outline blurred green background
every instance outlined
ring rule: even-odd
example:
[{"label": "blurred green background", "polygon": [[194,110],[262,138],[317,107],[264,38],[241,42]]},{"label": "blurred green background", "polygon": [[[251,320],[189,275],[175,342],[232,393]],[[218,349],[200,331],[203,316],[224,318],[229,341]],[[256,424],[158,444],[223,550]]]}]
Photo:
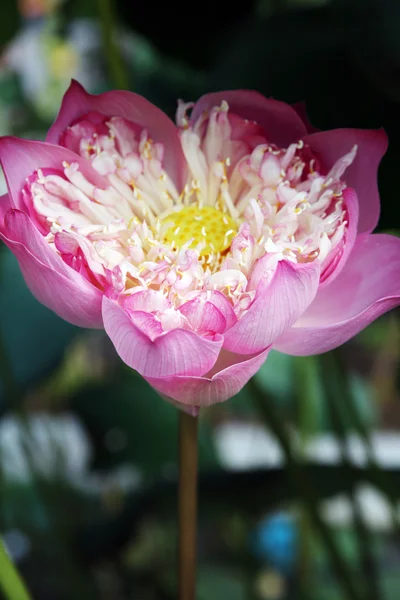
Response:
[{"label": "blurred green background", "polygon": [[[384,316],[341,349],[320,357],[293,358],[273,352],[256,377],[232,401],[203,410],[200,420],[200,498],[198,600],[397,600],[400,595],[400,537],[398,502],[400,487],[400,332],[399,311]],[[176,560],[177,411],[158,397],[142,379],[123,365],[103,332],[77,330],[34,301],[24,283],[13,255],[0,245],[0,530],[7,548],[36,600],[172,600],[177,597]],[[43,139],[72,76],[94,94],[112,88],[121,81],[174,116],[177,98],[194,101],[201,93],[218,89],[250,88],[287,102],[305,101],[311,123],[322,130],[338,127],[385,128],[391,142],[378,174],[383,208],[378,230],[400,233],[399,171],[400,159],[400,3],[395,0],[254,0],[244,3],[130,2],[123,0],[1,0],[0,9],[0,134]],[[113,63],[108,54],[110,25],[122,62]]]}]

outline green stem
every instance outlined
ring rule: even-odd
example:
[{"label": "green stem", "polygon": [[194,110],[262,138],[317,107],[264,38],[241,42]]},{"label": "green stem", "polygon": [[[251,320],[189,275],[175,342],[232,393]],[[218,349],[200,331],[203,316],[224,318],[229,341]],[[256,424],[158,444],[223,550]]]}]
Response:
[{"label": "green stem", "polygon": [[110,79],[117,88],[122,89],[128,89],[129,84],[122,58],[115,40],[115,18],[113,0],[98,0],[98,4],[102,27],[104,53],[107,61]]},{"label": "green stem", "polygon": [[8,555],[8,554],[1,540],[0,541],[0,588],[7,600],[31,600],[31,597],[27,590],[23,581]]},{"label": "green stem", "polygon": [[317,505],[318,500],[311,480],[292,450],[290,441],[284,426],[272,403],[267,401],[253,378],[250,382],[253,392],[253,399],[267,427],[271,429],[279,441],[286,460],[288,469],[293,481],[299,492],[316,530],[319,534],[329,555],[334,572],[348,600],[362,600],[359,590],[355,585],[351,574],[339,550],[336,542],[329,528],[321,517]]},{"label": "green stem", "polygon": [[196,560],[197,538],[197,495],[198,473],[198,419],[180,410],[179,423],[179,600],[195,600],[196,594]]}]

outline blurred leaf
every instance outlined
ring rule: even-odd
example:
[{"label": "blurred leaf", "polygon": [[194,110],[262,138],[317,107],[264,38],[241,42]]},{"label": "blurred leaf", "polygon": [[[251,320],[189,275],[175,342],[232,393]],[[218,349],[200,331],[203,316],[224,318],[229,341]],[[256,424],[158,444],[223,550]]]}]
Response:
[{"label": "blurred leaf", "polygon": [[30,600],[31,597],[27,589],[23,580],[18,571],[15,567],[7,550],[2,540],[0,538],[0,565],[1,569],[0,582],[0,586],[2,589],[5,597],[11,600]]},{"label": "blurred leaf", "polygon": [[[156,473],[172,467],[172,473],[176,472],[176,465],[178,450],[178,422],[179,410],[164,400],[139,376],[128,371],[119,379],[106,384],[87,388],[75,397],[72,405],[83,421],[95,446],[95,457],[93,463],[94,469],[107,469],[125,462],[132,463],[147,474]],[[200,467],[212,467],[217,465],[215,450],[206,423],[201,420],[199,437],[200,451]]]},{"label": "blurred leaf", "polygon": [[[302,422],[301,429],[306,438],[318,432],[332,430],[326,407],[327,402],[323,378],[318,367],[318,360],[314,357],[294,357],[271,350],[267,360],[254,377],[260,389],[267,395],[270,402],[274,402],[279,410],[284,412],[290,420],[294,420],[291,410],[296,408],[300,411],[298,415]],[[373,391],[369,383],[355,373],[350,376],[351,391],[365,420],[371,424],[375,421],[376,414],[373,401]],[[243,394],[239,394],[234,401],[236,406],[246,408],[248,413],[253,411],[252,405],[248,406],[251,399],[251,390],[246,386]]]},{"label": "blurred leaf", "polygon": [[70,0],[67,2],[63,3],[62,10],[65,19],[92,18],[98,17],[98,4],[97,0]]},{"label": "blurred leaf", "polygon": [[[239,472],[232,472],[223,470],[213,473],[201,473],[199,479],[199,501],[200,521],[213,515],[241,514],[250,517],[253,521],[279,506],[286,506],[299,501],[300,497],[284,468],[270,468]],[[134,540],[143,522],[154,517],[163,521],[176,518],[177,476],[170,478],[158,478],[148,485],[127,495],[122,509],[117,514],[106,512],[93,514],[92,518],[81,531],[79,541],[83,560],[94,563],[105,556],[116,556]],[[316,492],[316,502],[346,493],[354,486],[366,481],[374,481],[374,475],[370,470],[352,467],[308,464],[304,464],[302,474],[311,480]],[[400,490],[400,470],[386,469],[385,476],[391,487]]]},{"label": "blurred leaf", "polygon": [[[337,352],[329,352],[319,358],[326,385],[326,391],[332,426],[339,444],[341,460],[342,464],[350,466],[352,462],[352,457],[347,441],[347,434],[350,426],[358,432],[356,423],[352,420],[348,404],[354,404],[352,412],[358,415],[361,411],[356,398],[355,389],[350,380],[343,371]],[[364,597],[370,600],[382,600],[380,570],[377,565],[376,556],[372,549],[372,540],[371,533],[366,523],[357,488],[355,485],[349,492],[349,498],[352,508],[352,518],[354,530],[358,544],[358,549],[360,570],[364,573]],[[368,438],[364,441],[367,456],[369,456],[372,450]]]},{"label": "blurred leaf", "polygon": [[372,323],[359,333],[356,339],[370,350],[377,351],[384,345],[391,327],[391,321],[386,314]]},{"label": "blurred leaf", "polygon": [[198,587],[196,597],[200,600],[220,600],[223,598],[229,598],[229,600],[248,600],[242,577],[238,574],[237,569],[233,570],[227,568],[208,565],[200,565],[198,571]]},{"label": "blurred leaf", "polygon": [[270,395],[280,403],[282,402],[286,403],[293,401],[294,387],[293,367],[294,361],[293,357],[272,350],[269,354],[267,360],[256,374],[255,377],[261,389]]},{"label": "blurred leaf", "polygon": [[24,282],[17,262],[13,255],[7,250],[0,252],[0,330],[5,350],[8,356],[10,367],[19,386],[23,388],[39,381],[55,367],[63,356],[66,347],[78,329],[67,323],[36,301]]},{"label": "blurred leaf", "polygon": [[319,430],[324,419],[325,404],[323,400],[323,391],[322,382],[319,373],[317,360],[315,356],[308,357],[294,357],[294,366],[297,409],[297,426],[299,431],[300,441],[303,449],[305,449],[309,441]]},{"label": "blurred leaf", "polygon": [[371,428],[377,423],[378,417],[378,412],[374,396],[374,391],[368,381],[355,373],[349,373],[349,392],[353,399],[354,405],[364,424],[367,428]]},{"label": "blurred leaf", "polygon": [[2,46],[11,40],[17,31],[20,22],[20,18],[18,10],[18,4],[16,0],[3,0],[0,3],[0,51],[2,50]]},{"label": "blurred leaf", "polygon": [[120,359],[104,330],[80,330],[85,332],[80,335],[77,335],[68,347],[63,359],[59,365],[45,381],[34,390],[35,396],[40,398],[46,405],[54,407],[68,403],[68,399],[78,393],[81,389],[93,384],[99,384],[106,379],[120,367]]}]

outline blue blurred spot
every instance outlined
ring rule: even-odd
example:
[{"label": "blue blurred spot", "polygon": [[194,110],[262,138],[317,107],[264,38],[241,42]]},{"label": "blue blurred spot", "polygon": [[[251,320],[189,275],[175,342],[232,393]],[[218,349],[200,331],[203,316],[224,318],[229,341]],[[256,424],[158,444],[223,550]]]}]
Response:
[{"label": "blue blurred spot", "polygon": [[268,562],[279,571],[287,573],[293,569],[295,564],[298,546],[298,530],[294,518],[288,514],[280,512],[266,518],[261,521],[251,536],[251,547],[257,558]]}]

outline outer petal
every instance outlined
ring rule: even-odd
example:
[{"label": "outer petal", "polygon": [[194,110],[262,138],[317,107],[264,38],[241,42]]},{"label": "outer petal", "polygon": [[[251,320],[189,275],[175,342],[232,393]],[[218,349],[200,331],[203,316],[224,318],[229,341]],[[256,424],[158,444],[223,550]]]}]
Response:
[{"label": "outer petal", "polygon": [[387,148],[387,137],[383,130],[336,129],[336,130],[315,133],[305,137],[304,142],[310,145],[311,149],[316,153],[325,169],[329,170],[339,158],[349,152],[353,146],[357,143],[358,151],[354,161],[344,174],[344,179],[349,187],[355,188],[360,204],[359,232],[371,232],[376,226],[378,222],[380,207],[377,179],[378,166]]},{"label": "outer petal", "polygon": [[102,328],[101,305],[102,295],[100,291],[64,263],[60,257],[49,249],[44,239],[26,214],[12,209],[5,215],[4,226],[0,227],[0,237],[16,256],[26,283],[36,298],[42,303],[64,319],[77,326],[98,328]]},{"label": "outer petal", "polygon": [[103,301],[103,317],[105,329],[122,360],[145,377],[167,377],[181,375],[202,375],[210,370],[216,362],[223,342],[222,336],[215,336],[213,340],[203,338],[192,332],[181,329],[174,329],[152,340],[132,322],[129,315],[115,302],[104,296]]},{"label": "outer petal", "polygon": [[59,143],[61,133],[70,125],[80,117],[91,111],[96,111],[109,116],[121,117],[139,124],[148,130],[154,140],[165,144],[165,169],[173,179],[180,190],[184,182],[183,182],[185,163],[176,127],[166,114],[140,95],[127,91],[111,91],[96,95],[89,94],[77,81],[73,80],[63,99],[59,113],[47,136],[46,141],[55,144]]},{"label": "outer petal", "polygon": [[334,282],[319,292],[314,301],[296,324],[276,341],[274,348],[285,353],[297,355],[307,355],[321,353],[335,348],[348,340],[385,312],[400,304],[400,239],[393,236],[382,234],[371,235],[365,234],[358,238],[351,255],[341,273]]},{"label": "outer petal", "polygon": [[319,266],[316,262],[305,264],[295,264],[284,260],[278,263],[275,273],[270,283],[262,289],[249,309],[233,327],[225,333],[224,349],[241,354],[253,354],[266,348],[300,317],[315,297],[318,288],[319,276]]},{"label": "outer petal", "polygon": [[[196,407],[201,406],[208,406],[215,403],[222,402],[236,395],[261,366],[267,357],[269,348],[253,356],[238,356],[222,350],[220,358],[212,371],[217,373],[202,377],[186,376],[168,377],[162,378],[146,377],[147,382],[168,399],[183,405]],[[198,412],[195,408],[193,414]]]},{"label": "outer petal", "polygon": [[0,161],[3,168],[10,196],[10,203],[14,208],[25,209],[21,197],[21,192],[26,182],[26,178],[30,176],[34,171],[40,168],[49,168],[62,169],[62,165],[63,161],[78,163],[81,171],[91,182],[99,187],[103,188],[107,188],[107,183],[91,166],[89,162],[67,149],[46,143],[20,139],[10,136],[0,137]]},{"label": "outer petal", "polygon": [[347,209],[347,213],[348,229],[344,238],[337,248],[333,250],[333,256],[328,256],[327,260],[322,265],[322,271],[320,287],[329,285],[339,274],[343,268],[354,246],[357,236],[357,231],[359,215],[359,205],[357,195],[354,190],[350,188],[346,188],[343,192],[343,196]]},{"label": "outer petal", "polygon": [[309,134],[314,133],[320,131],[319,129],[314,127],[310,122],[309,120],[305,102],[301,101],[291,105],[303,122]]},{"label": "outer petal", "polygon": [[238,90],[234,91],[225,91],[206,94],[199,99],[192,112],[191,120],[196,120],[203,112],[221,104],[225,100],[234,114],[246,119],[256,121],[264,130],[269,141],[281,146],[285,147],[303,137],[307,134],[307,130],[303,122],[294,109],[286,103],[267,98],[255,91],[249,90]]}]

